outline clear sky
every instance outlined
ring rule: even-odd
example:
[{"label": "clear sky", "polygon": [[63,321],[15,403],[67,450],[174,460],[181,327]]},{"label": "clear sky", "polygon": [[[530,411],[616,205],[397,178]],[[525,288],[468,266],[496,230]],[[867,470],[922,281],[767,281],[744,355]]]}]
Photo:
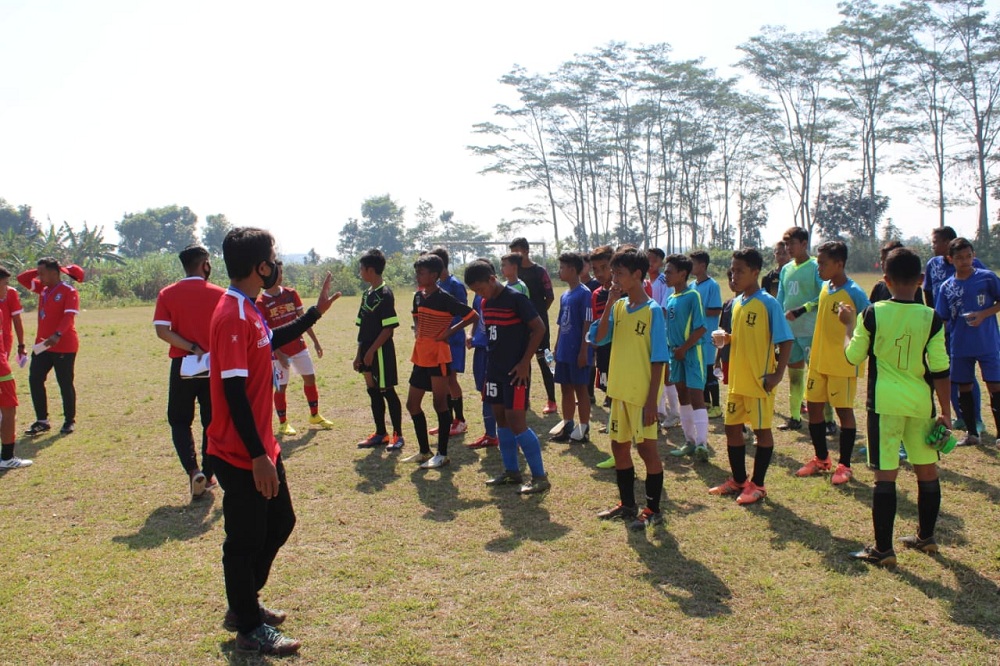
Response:
[{"label": "clear sky", "polygon": [[[672,43],[676,59],[704,56],[708,65],[728,74],[739,56],[735,47],[771,23],[797,31],[829,28],[839,20],[835,0],[723,0],[681,1],[509,0],[502,3],[456,2],[285,2],[0,0],[0,63],[0,196],[14,204],[30,204],[40,222],[101,225],[114,241],[114,223],[127,213],[170,204],[187,205],[201,217],[222,212],[235,224],[271,228],[286,253],[304,252],[313,246],[322,256],[334,255],[339,227],[369,196],[388,193],[412,214],[420,197],[490,231],[529,195],[509,193],[504,177],[478,175],[485,163],[468,153],[474,123],[493,119],[492,107],[509,93],[496,81],[517,63],[534,72],[550,72],[564,61],[611,41]],[[893,201],[888,214],[906,233],[924,235],[936,222],[935,212],[913,203],[918,184],[886,177],[882,185]],[[771,207],[770,240],[787,226],[792,211],[780,196]],[[960,233],[974,233],[975,212],[962,212],[951,219]]]}]

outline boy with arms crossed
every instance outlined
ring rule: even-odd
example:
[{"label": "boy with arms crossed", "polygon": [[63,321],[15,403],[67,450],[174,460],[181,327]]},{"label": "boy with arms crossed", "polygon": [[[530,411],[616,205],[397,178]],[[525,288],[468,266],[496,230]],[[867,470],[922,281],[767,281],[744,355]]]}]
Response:
[{"label": "boy with arms crossed", "polygon": [[[852,558],[888,568],[897,564],[892,542],[897,502],[895,483],[899,467],[898,445],[902,440],[917,478],[919,527],[916,535],[900,539],[905,546],[927,553],[938,552],[934,531],[940,508],[941,494],[936,463],[941,455],[926,440],[938,424],[948,427],[951,422],[949,398],[949,365],[944,343],[944,324],[935,312],[913,300],[921,273],[921,259],[907,247],[890,251],[885,264],[885,281],[892,294],[892,300],[878,302],[866,308],[855,325],[857,314],[849,304],[842,307],[840,317],[846,328],[845,356],[856,366],[869,357],[868,390],[868,459],[875,472],[872,512],[875,544],[850,554]],[[933,393],[937,394],[942,413],[935,417]]]},{"label": "boy with arms crossed", "polygon": [[[356,372],[363,372],[376,430],[371,436],[357,443],[359,448],[385,447],[387,451],[398,451],[403,448],[401,403],[395,389],[398,382],[397,364],[393,339],[394,331],[400,324],[395,308],[393,293],[382,277],[386,261],[384,254],[374,247],[359,258],[359,276],[369,285],[362,297],[356,321],[358,328],[358,349],[352,365]],[[386,430],[384,418],[387,406],[393,429],[391,438]]]},{"label": "boy with arms crossed", "polygon": [[[732,476],[723,483],[708,490],[713,495],[737,495],[737,503],[743,505],[754,503],[766,497],[765,476],[772,457],[774,441],[771,427],[774,409],[774,388],[780,384],[791,350],[793,337],[778,301],[759,288],[758,280],[762,265],[762,258],[758,250],[750,248],[734,252],[731,264],[732,285],[737,294],[732,309],[732,333],[725,335],[724,342],[731,345],[729,378],[730,388],[727,398],[725,421],[728,454]],[[746,451],[743,430],[744,423],[750,423],[756,438],[753,476],[748,480],[745,461]],[[773,349],[776,345],[780,348],[776,360]]]},{"label": "boy with arms crossed", "polygon": [[[486,482],[489,486],[520,485],[520,494],[538,494],[549,490],[550,483],[544,469],[539,438],[526,424],[526,410],[528,406],[531,359],[545,332],[544,324],[526,296],[498,282],[491,265],[486,262],[474,262],[465,269],[465,283],[481,300],[487,343],[486,377],[483,386],[483,400],[490,405],[497,424],[497,434],[504,472]],[[520,446],[532,474],[531,481],[524,484],[516,453]]]},{"label": "boy with arms crossed", "polygon": [[853,407],[857,389],[857,379],[863,372],[863,364],[851,365],[840,351],[843,344],[843,326],[838,316],[842,305],[851,305],[855,312],[862,311],[870,304],[862,289],[846,275],[845,269],[848,253],[847,245],[840,241],[822,243],[817,249],[817,261],[820,277],[825,281],[820,292],[815,329],[811,345],[812,359],[809,365],[806,396],[809,412],[809,431],[815,453],[815,457],[796,472],[796,476],[804,477],[831,471],[832,465],[826,441],[826,429],[824,421],[824,403],[835,408],[840,421],[839,463],[831,478],[833,485],[845,484],[852,478],[851,461],[856,438],[856,421]]},{"label": "boy with arms crossed", "polygon": [[[591,326],[591,338],[597,346],[611,345],[611,354],[608,392],[612,399],[609,433],[612,443],[620,502],[615,507],[598,513],[600,519],[623,518],[633,530],[644,530],[647,526],[663,523],[660,501],[663,490],[663,467],[657,451],[657,403],[663,380],[664,365],[669,359],[663,310],[644,292],[643,281],[649,263],[645,253],[633,247],[617,252],[611,260],[614,283],[609,293],[608,305],[601,318]],[[634,493],[635,470],[630,451],[633,441],[646,467],[646,507],[638,514]]]}]

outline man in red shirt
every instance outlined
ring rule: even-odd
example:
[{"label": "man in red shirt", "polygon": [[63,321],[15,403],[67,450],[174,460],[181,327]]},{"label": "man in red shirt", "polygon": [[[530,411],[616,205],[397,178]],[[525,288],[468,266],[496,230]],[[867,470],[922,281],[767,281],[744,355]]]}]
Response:
[{"label": "man in red shirt", "polygon": [[[0,470],[17,469],[31,466],[34,461],[27,459],[21,459],[13,455],[16,442],[16,410],[18,402],[15,382],[6,355],[0,355]],[[7,321],[5,308],[0,308],[0,326],[6,325]]]},{"label": "man in red shirt", "polygon": [[[295,436],[296,430],[287,422],[287,409],[286,392],[291,368],[303,378],[303,389],[311,414],[309,423],[329,430],[334,424],[319,414],[319,398],[314,366],[304,339],[300,337],[279,348],[275,348],[273,363],[277,381],[274,397],[274,407],[279,419],[278,436]],[[273,287],[264,291],[257,299],[256,304],[271,328],[276,328],[293,321],[304,313],[302,302],[296,290],[282,286],[283,276],[282,262],[278,261],[278,281]],[[305,331],[312,341],[318,357],[322,358],[323,350],[312,328]]]},{"label": "man in red shirt", "polygon": [[216,476],[224,489],[223,510],[226,537],[223,546],[223,567],[228,607],[223,626],[237,632],[236,649],[281,655],[297,652],[301,643],[285,636],[274,627],[286,620],[286,614],[263,607],[258,596],[269,576],[272,561],[293,530],[295,517],[278,444],[272,429],[271,406],[275,380],[272,364],[272,347],[278,348],[297,338],[310,328],[341,294],[330,295],[331,276],[328,272],[316,305],[294,321],[272,331],[254,302],[259,291],[274,286],[278,277],[273,238],[266,230],[242,227],[231,230],[223,242],[223,254],[231,285],[218,303],[210,324],[210,384],[214,416],[208,430],[208,453]]},{"label": "man in red shirt", "polygon": [[63,268],[52,256],[38,259],[37,268],[25,271],[17,276],[18,282],[27,289],[39,295],[38,326],[29,371],[29,384],[36,420],[24,434],[36,436],[50,430],[45,383],[50,370],[54,369],[62,398],[64,414],[64,424],[60,430],[61,434],[70,434],[75,430],[76,396],[74,384],[75,360],[79,345],[74,318],[79,312],[79,296],[75,288],[60,278],[64,272],[79,283],[84,279],[84,270],[75,264]]},{"label": "man in red shirt", "polygon": [[[211,421],[212,415],[208,374],[182,374],[182,364],[186,357],[193,356],[199,360],[209,352],[209,324],[218,302],[225,290],[207,281],[211,273],[210,255],[206,249],[197,245],[190,245],[178,254],[186,274],[185,278],[161,290],[157,298],[153,322],[158,337],[169,345],[170,366],[167,411],[174,446],[181,463],[188,475],[192,498],[201,497],[207,489],[216,485],[207,455],[207,429]],[[202,429],[202,452],[203,468],[199,468],[192,430],[196,400],[200,407]]]},{"label": "man in red shirt", "polygon": [[0,307],[5,315],[2,330],[2,347],[5,357],[9,360],[11,351],[13,347],[13,337],[16,332],[17,340],[18,361],[22,368],[24,363],[21,358],[26,359],[22,316],[23,310],[18,292],[16,288],[9,286],[9,280],[12,274],[4,267],[0,266]]}]

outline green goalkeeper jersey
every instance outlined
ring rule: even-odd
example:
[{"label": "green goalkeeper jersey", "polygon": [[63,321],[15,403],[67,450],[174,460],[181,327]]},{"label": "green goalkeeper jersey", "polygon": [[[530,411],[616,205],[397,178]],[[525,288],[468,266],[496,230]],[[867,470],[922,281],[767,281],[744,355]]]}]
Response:
[{"label": "green goalkeeper jersey", "polygon": [[813,256],[798,265],[793,261],[783,266],[780,274],[777,300],[785,312],[803,307],[808,310],[790,323],[792,334],[797,338],[811,338],[815,327],[818,301],[823,282],[819,276],[817,262]]}]

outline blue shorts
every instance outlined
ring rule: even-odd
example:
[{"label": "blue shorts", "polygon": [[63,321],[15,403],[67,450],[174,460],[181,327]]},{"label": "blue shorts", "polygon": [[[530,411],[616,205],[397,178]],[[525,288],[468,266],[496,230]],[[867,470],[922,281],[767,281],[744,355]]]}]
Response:
[{"label": "blue shorts", "polygon": [[698,346],[690,349],[682,360],[671,358],[669,365],[669,381],[674,384],[683,383],[688,389],[704,390],[706,381],[706,368]]},{"label": "blue shorts", "polygon": [[970,357],[956,357],[951,359],[950,379],[953,384],[970,384],[975,383],[975,365],[979,364],[983,380],[988,383],[1000,383],[1000,351],[989,355]]},{"label": "blue shorts", "polygon": [[801,362],[808,362],[810,354],[812,339],[811,337],[797,337],[792,340],[792,346],[789,360],[789,364],[793,364]]},{"label": "blue shorts", "polygon": [[486,376],[487,364],[487,350],[483,347],[474,347],[473,364],[473,373],[476,390],[482,392]]},{"label": "blue shorts", "polygon": [[449,345],[451,352],[452,359],[451,364],[451,372],[456,373],[464,373],[466,362],[466,350],[464,336],[461,342],[456,343],[449,341]]},{"label": "blue shorts", "polygon": [[580,385],[589,385],[590,381],[590,366],[586,366],[581,368],[575,363],[566,363],[557,361],[555,369],[554,378],[555,383],[559,384]]},{"label": "blue shorts", "polygon": [[717,357],[718,348],[709,341],[700,343],[702,351],[703,361],[706,365],[714,365]]}]

